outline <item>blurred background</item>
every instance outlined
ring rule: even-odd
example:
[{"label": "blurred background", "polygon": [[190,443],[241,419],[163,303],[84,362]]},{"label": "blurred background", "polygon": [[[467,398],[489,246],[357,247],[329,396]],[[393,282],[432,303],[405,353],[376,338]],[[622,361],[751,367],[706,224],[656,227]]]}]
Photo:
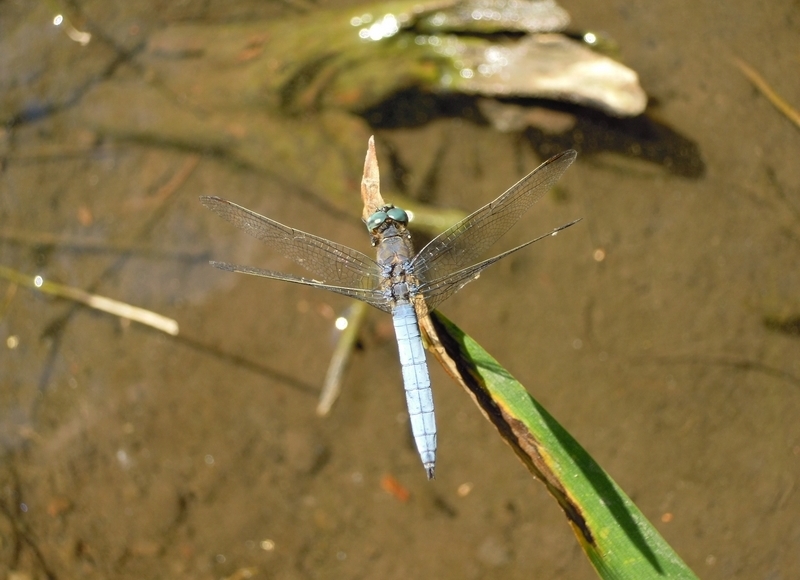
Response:
[{"label": "blurred background", "polygon": [[[417,245],[434,236],[437,223],[485,205],[555,152],[572,147],[580,154],[563,179],[495,248],[499,252],[581,216],[583,222],[499,263],[441,307],[444,313],[496,357],[569,430],[621,486],[701,578],[796,578],[800,576],[800,169],[800,128],[766,96],[771,91],[800,108],[800,8],[797,3],[590,1],[540,2],[551,20],[543,31],[509,25],[480,28],[500,2],[479,4],[483,18],[447,19],[460,5],[453,2],[366,4],[350,1],[143,2],[2,0],[0,9],[0,578],[596,578],[557,505],[511,453],[470,400],[430,358],[440,438],[436,480],[427,482],[410,436],[391,320],[379,311],[369,311],[343,382],[343,393],[327,418],[316,416],[317,398],[338,336],[333,323],[350,305],[345,297],[213,269],[211,259],[300,273],[286,260],[200,206],[198,195],[219,195],[286,224],[371,253],[360,215],[359,185],[368,136],[375,133],[385,198],[419,208]],[[180,326],[177,336],[50,294],[54,282],[174,318]],[[574,82],[557,88],[534,86],[531,62],[541,58]],[[612,58],[620,67],[600,85],[577,74],[585,61],[605,72]],[[539,44],[562,47],[542,57]]]}]

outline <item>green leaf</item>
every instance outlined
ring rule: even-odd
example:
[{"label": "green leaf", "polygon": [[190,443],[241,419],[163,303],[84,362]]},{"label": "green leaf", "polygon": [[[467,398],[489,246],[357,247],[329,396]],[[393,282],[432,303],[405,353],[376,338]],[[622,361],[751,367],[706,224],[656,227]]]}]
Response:
[{"label": "green leaf", "polygon": [[430,348],[452,376],[466,388],[481,410],[534,476],[542,481],[563,510],[581,546],[601,578],[639,580],[654,578],[697,579],[692,572],[622,490],[565,429],[493,358],[473,340],[438,312],[432,312],[429,317],[421,319],[421,326],[426,333]]}]

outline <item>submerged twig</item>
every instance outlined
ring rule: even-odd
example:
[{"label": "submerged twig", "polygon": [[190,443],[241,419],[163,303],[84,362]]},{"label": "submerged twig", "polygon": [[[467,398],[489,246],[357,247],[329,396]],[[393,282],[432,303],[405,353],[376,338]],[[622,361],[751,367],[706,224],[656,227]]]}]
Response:
[{"label": "submerged twig", "polygon": [[152,327],[172,335],[178,335],[179,327],[177,321],[145,309],[127,304],[107,297],[89,293],[78,288],[68,286],[45,280],[39,276],[32,278],[10,268],[0,265],[0,276],[16,284],[39,290],[45,293],[84,304],[92,308]]},{"label": "submerged twig", "polygon": [[775,107],[800,129],[800,112],[787,103],[766,81],[758,72],[743,61],[737,58],[733,58],[734,62],[742,72],[751,82],[770,102]]},{"label": "submerged twig", "polygon": [[55,26],[62,27],[69,38],[84,47],[91,41],[92,35],[88,30],[81,30],[75,26],[75,22],[83,19],[77,14],[76,10],[67,3],[61,3],[54,0],[45,0],[45,3],[54,15],[53,22]]},{"label": "submerged twig", "polygon": [[325,379],[316,410],[318,417],[327,415],[340,394],[343,375],[358,338],[360,328],[369,306],[362,302],[354,301],[350,307],[345,317],[347,325],[343,330],[333,353]]}]

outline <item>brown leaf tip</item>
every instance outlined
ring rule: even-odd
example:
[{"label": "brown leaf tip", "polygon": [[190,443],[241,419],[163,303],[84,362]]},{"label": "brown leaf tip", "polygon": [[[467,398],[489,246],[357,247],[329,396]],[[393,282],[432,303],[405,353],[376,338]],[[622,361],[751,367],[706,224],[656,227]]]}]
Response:
[{"label": "brown leaf tip", "polygon": [[379,170],[374,141],[374,136],[370,136],[368,143],[368,148],[364,168],[361,186],[361,194],[364,207],[362,214],[362,219],[366,222],[368,218],[380,208],[386,205],[380,193],[380,187]]}]

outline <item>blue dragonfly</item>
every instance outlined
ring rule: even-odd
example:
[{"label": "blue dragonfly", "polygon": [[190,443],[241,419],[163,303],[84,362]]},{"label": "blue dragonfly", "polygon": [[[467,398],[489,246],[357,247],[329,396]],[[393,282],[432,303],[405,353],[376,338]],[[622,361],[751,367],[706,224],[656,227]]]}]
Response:
[{"label": "blue dragonfly", "polygon": [[278,253],[300,265],[316,278],[309,278],[252,267],[212,261],[212,265],[220,269],[301,284],[334,292],[360,300],[392,315],[395,330],[412,433],[428,479],[434,478],[437,439],[432,390],[418,320],[468,283],[477,278],[484,269],[503,258],[545,237],[553,235],[580,220],[575,220],[535,239],[486,260],[474,261],[514,225],[531,206],[550,190],[577,156],[576,151],[568,150],[549,159],[497,198],[440,234],[415,254],[408,228],[409,216],[402,208],[384,204],[364,221],[378,256],[375,260],[354,249],[287,226],[219,197],[205,196],[200,198],[201,203],[218,215],[266,244]]}]

